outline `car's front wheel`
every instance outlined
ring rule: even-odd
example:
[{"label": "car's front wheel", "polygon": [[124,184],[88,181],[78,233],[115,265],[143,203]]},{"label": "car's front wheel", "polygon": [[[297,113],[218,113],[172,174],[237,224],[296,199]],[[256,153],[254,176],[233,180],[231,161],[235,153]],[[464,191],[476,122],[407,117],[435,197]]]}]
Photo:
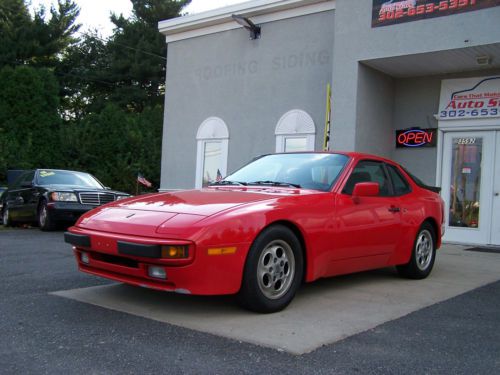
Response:
[{"label": "car's front wheel", "polygon": [[291,302],[302,281],[303,273],[303,256],[300,242],[291,230],[281,225],[275,225],[264,230],[256,239],[250,249],[245,266],[242,285],[238,297],[240,304],[250,310],[263,313],[270,313],[282,310]]},{"label": "car's front wheel", "polygon": [[434,264],[436,253],[436,237],[434,229],[427,221],[420,228],[415,240],[410,260],[407,264],[397,266],[397,270],[401,276],[413,279],[422,279],[427,277],[430,273]]},{"label": "car's front wheel", "polygon": [[38,216],[38,222],[39,228],[43,231],[51,231],[55,229],[56,225],[56,224],[52,218],[49,211],[47,205],[47,203],[44,199],[39,205],[38,212],[37,218]]}]

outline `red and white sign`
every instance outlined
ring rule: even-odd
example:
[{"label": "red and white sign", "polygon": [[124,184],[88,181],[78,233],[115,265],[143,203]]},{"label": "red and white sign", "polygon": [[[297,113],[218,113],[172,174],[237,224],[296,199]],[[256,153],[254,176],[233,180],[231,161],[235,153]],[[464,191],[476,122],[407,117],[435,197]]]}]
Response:
[{"label": "red and white sign", "polygon": [[493,118],[500,117],[500,76],[446,80],[442,81],[440,108],[438,116],[438,120],[455,120],[476,118]]}]

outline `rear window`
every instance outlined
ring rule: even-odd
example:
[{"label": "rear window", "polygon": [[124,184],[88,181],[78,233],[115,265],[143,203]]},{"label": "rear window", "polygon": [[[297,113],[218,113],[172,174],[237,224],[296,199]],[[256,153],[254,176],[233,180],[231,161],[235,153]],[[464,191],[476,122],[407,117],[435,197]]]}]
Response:
[{"label": "rear window", "polygon": [[432,191],[436,193],[440,193],[441,189],[440,187],[430,186],[426,184],[407,170],[406,168],[402,167],[402,168],[405,172],[419,187]]},{"label": "rear window", "polygon": [[388,164],[387,165],[388,171],[391,179],[392,181],[394,191],[394,195],[398,196],[406,194],[412,191],[409,184],[402,174],[400,172],[395,166]]}]

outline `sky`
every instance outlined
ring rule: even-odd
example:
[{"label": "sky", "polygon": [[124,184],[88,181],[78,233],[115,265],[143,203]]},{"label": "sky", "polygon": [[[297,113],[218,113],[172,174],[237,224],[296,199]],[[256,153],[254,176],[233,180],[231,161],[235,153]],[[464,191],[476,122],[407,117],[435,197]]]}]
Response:
[{"label": "sky", "polygon": [[[111,35],[113,26],[109,20],[109,16],[111,12],[127,16],[131,14],[132,5],[129,0],[74,0],[80,6],[80,15],[77,21],[82,24],[81,31],[85,32],[89,30],[97,29],[104,38]],[[185,12],[192,14],[243,2],[249,0],[192,0],[191,4],[185,8]],[[32,7],[38,8],[42,4],[48,9],[58,1],[54,0],[31,0]]]}]

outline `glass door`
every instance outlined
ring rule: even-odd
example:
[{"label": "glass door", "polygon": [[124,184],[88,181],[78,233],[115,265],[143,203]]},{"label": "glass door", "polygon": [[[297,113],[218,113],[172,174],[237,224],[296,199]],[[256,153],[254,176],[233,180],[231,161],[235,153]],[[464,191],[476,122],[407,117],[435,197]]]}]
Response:
[{"label": "glass door", "polygon": [[443,153],[442,186],[442,196],[445,202],[446,226],[445,241],[481,244],[490,244],[492,205],[492,187],[494,162],[495,132],[489,131],[482,132],[455,132],[445,133]]}]

